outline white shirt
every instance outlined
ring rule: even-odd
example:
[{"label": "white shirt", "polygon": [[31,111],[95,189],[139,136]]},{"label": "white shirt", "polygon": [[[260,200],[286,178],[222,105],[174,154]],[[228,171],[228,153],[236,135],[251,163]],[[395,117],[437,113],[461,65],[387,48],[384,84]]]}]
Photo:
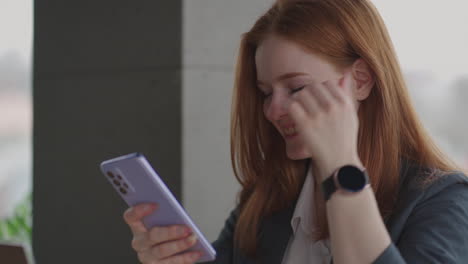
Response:
[{"label": "white shirt", "polygon": [[311,167],[309,167],[304,184],[297,202],[293,216],[291,220],[291,224],[293,231],[283,258],[282,264],[329,264],[331,260],[331,256],[330,243],[328,239],[315,242],[313,241],[311,236],[313,228],[313,208],[314,188],[315,180],[313,179]]}]

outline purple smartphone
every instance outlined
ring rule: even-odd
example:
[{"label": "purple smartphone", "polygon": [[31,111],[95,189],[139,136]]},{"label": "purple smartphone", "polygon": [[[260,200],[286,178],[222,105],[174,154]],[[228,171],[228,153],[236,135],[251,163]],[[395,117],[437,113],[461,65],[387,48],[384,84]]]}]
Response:
[{"label": "purple smartphone", "polygon": [[100,169],[112,185],[129,206],[134,206],[141,203],[156,203],[160,206],[153,214],[146,216],[143,220],[144,225],[149,229],[154,226],[182,225],[186,225],[194,232],[198,239],[196,244],[191,248],[181,253],[192,251],[201,251],[202,255],[197,262],[202,262],[211,261],[215,259],[216,254],[215,250],[199,230],[179,203],[142,154],[138,153],[133,153],[101,162]]}]

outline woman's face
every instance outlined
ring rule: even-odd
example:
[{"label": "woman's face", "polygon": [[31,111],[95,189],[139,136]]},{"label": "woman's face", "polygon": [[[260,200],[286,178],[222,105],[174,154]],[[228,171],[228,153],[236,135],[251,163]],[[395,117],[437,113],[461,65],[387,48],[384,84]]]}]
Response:
[{"label": "woman's face", "polygon": [[295,133],[295,124],[285,108],[292,99],[292,94],[296,92],[301,88],[313,82],[323,82],[328,80],[341,78],[343,75],[335,69],[333,65],[317,55],[312,54],[296,44],[274,35],[270,35],[261,43],[256,52],[255,60],[257,75],[257,86],[265,96],[263,109],[265,116],[276,128],[285,140],[287,156],[291,159],[295,160],[309,158],[310,156],[304,144]]}]

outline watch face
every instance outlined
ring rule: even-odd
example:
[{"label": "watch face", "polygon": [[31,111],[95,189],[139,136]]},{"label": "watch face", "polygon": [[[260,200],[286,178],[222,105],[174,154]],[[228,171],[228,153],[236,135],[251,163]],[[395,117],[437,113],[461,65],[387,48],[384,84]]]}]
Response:
[{"label": "watch face", "polygon": [[338,181],[342,188],[352,192],[356,192],[362,190],[365,186],[367,183],[367,179],[365,173],[358,168],[353,166],[343,166],[339,171],[337,177]]}]

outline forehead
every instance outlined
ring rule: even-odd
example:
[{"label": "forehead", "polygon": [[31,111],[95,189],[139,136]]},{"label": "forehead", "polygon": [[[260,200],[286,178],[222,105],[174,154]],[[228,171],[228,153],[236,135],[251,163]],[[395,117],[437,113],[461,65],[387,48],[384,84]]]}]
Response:
[{"label": "forehead", "polygon": [[257,79],[269,83],[273,81],[273,79],[280,75],[292,72],[301,72],[308,73],[313,76],[328,75],[330,71],[334,70],[333,66],[323,58],[309,51],[306,51],[302,46],[275,35],[271,35],[264,39],[256,50],[255,61],[257,73]]}]

